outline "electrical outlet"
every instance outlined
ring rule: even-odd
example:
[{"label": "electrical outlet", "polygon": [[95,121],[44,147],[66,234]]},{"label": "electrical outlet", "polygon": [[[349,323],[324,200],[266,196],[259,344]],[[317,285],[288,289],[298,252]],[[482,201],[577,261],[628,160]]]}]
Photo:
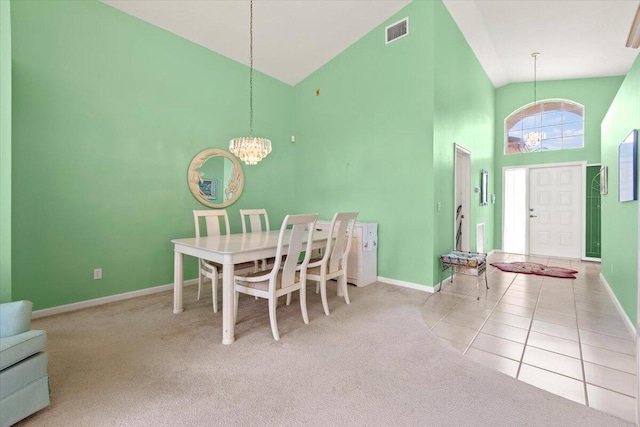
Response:
[{"label": "electrical outlet", "polygon": [[94,280],[97,280],[102,278],[102,269],[100,268],[96,268],[95,270],[94,268],[94,272],[93,276]]}]

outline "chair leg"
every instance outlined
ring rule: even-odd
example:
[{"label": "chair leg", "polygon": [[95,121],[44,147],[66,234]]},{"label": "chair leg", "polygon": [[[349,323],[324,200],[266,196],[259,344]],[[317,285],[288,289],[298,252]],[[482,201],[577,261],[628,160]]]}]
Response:
[{"label": "chair leg", "polygon": [[344,297],[346,304],[350,304],[350,301],[348,293],[348,285],[346,276],[342,276],[340,281],[340,279],[339,278],[339,282],[341,281],[342,283],[344,295]]},{"label": "chair leg", "polygon": [[329,316],[330,312],[328,307],[327,294],[326,284],[326,280],[327,279],[318,281],[318,286],[320,287],[320,291],[322,303],[324,309],[325,315]]},{"label": "chair leg", "polygon": [[316,284],[316,294],[318,294],[320,290],[320,281],[317,281]]},{"label": "chair leg", "polygon": [[214,314],[218,312],[218,301],[217,297],[218,281],[219,276],[218,275],[217,269],[215,269],[213,273],[213,277],[211,278],[212,286],[212,300]]},{"label": "chair leg", "polygon": [[305,324],[309,324],[309,320],[308,315],[306,301],[306,287],[303,285],[300,289],[300,302],[301,310],[303,318]]},{"label": "chair leg", "polygon": [[237,321],[238,306],[239,298],[239,292],[235,291],[234,294],[234,326]]},{"label": "chair leg", "polygon": [[272,330],[273,335],[275,340],[279,340],[279,334],[277,326],[276,315],[276,308],[277,300],[274,298],[270,298],[268,303],[269,305],[269,310],[270,322]]},{"label": "chair leg", "polygon": [[291,303],[292,294],[290,292],[289,294],[287,294],[286,300],[286,304],[288,307]]},{"label": "chair leg", "polygon": [[197,299],[198,301],[201,297],[201,292],[203,281],[203,275],[199,265],[198,270],[198,288]]}]

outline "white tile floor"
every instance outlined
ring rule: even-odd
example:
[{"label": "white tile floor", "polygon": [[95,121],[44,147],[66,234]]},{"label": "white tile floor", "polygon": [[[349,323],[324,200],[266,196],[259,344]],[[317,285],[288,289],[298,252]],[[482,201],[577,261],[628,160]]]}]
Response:
[{"label": "white tile floor", "polygon": [[490,290],[485,290],[482,282],[479,302],[477,296],[475,276],[456,274],[454,284],[445,284],[443,289],[428,298],[423,309],[424,320],[433,332],[469,357],[490,368],[567,398],[635,423],[635,392],[636,376],[635,343],[599,277],[600,264],[576,260],[552,259],[499,253],[490,256],[488,262],[513,261],[528,261],[578,270],[577,279],[563,279],[503,272],[489,265],[487,271]]}]

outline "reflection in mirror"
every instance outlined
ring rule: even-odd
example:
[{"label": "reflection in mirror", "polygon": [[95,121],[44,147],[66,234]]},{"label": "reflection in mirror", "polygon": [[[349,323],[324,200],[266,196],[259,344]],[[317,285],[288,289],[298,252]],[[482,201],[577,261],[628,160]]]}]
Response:
[{"label": "reflection in mirror", "polygon": [[483,169],[481,171],[481,200],[480,202],[481,206],[487,206],[488,204],[488,171]]},{"label": "reflection in mirror", "polygon": [[188,183],[191,191],[198,201],[207,206],[214,208],[222,208],[231,205],[240,197],[244,183],[244,176],[240,165],[236,158],[226,151],[218,149],[207,149],[197,154],[192,161],[188,171]]}]

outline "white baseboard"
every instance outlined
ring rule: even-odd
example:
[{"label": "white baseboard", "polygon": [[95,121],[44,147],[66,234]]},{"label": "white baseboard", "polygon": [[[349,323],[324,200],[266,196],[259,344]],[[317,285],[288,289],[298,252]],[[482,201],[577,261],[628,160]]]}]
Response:
[{"label": "white baseboard", "polygon": [[636,330],[634,325],[629,318],[619,302],[619,301],[610,287],[604,276],[600,272],[600,278],[614,303],[617,309],[633,339],[635,342],[636,336]]},{"label": "white baseboard", "polygon": [[378,276],[377,281],[397,286],[404,287],[420,291],[429,293],[433,293],[435,288],[432,286],[428,286],[415,283],[409,282]]},{"label": "white baseboard", "polygon": [[599,258],[588,257],[585,257],[581,258],[582,261],[593,262],[601,263],[601,259]]},{"label": "white baseboard", "polygon": [[[74,303],[33,311],[32,316],[33,319],[54,315],[86,308],[92,307],[109,303],[152,294],[162,292],[173,289],[174,285],[172,284],[167,284],[135,291],[128,292]],[[198,283],[197,279],[184,280],[184,286],[194,285]]]}]

